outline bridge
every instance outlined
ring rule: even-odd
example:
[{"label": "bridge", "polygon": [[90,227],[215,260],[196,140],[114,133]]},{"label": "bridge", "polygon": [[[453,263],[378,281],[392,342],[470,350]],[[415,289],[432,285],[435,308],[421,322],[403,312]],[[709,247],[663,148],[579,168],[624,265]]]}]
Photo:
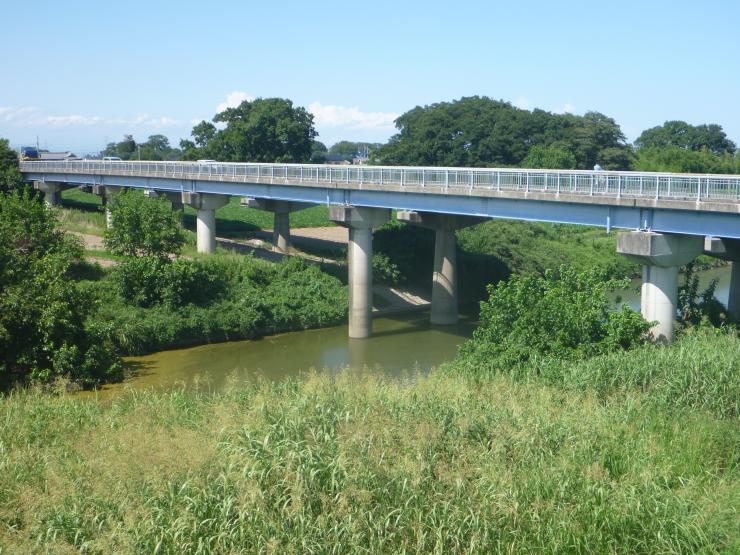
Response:
[{"label": "bridge", "polygon": [[[197,251],[210,254],[215,248],[215,210],[225,205],[231,195],[242,197],[244,205],[274,212],[274,246],[283,251],[290,247],[289,212],[318,204],[329,205],[332,220],[349,229],[349,337],[368,337],[372,331],[372,230],[390,219],[394,208],[400,221],[435,229],[436,239],[432,299],[432,324],[449,324],[457,321],[457,295],[455,230],[491,218],[588,225],[631,231],[619,234],[617,251],[643,264],[642,313],[649,320],[658,322],[651,332],[657,341],[672,341],[677,301],[678,269],[703,252],[732,261],[740,261],[740,176],[598,171],[417,167],[343,166],[296,164],[83,161],[65,162],[21,162],[22,176],[45,194],[48,202],[55,205],[64,187],[88,186],[103,197],[129,187],[167,196],[175,209],[187,204],[197,209]],[[740,320],[740,263],[735,263],[732,272],[728,311]]]}]

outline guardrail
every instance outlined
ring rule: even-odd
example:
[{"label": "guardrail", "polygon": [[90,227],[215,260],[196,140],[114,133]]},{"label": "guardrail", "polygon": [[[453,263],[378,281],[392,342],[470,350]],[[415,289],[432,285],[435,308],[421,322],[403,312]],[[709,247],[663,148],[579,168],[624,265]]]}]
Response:
[{"label": "guardrail", "polygon": [[389,166],[343,166],[300,164],[222,163],[133,161],[81,161],[61,162],[26,161],[20,163],[22,172],[47,172],[105,174],[216,180],[223,178],[229,181],[258,182],[291,182],[321,184],[343,184],[431,188],[430,192],[456,194],[467,190],[466,194],[473,194],[476,189],[546,193],[665,199],[686,199],[740,202],[740,175],[712,175],[580,170],[536,170],[528,169],[411,167]]}]

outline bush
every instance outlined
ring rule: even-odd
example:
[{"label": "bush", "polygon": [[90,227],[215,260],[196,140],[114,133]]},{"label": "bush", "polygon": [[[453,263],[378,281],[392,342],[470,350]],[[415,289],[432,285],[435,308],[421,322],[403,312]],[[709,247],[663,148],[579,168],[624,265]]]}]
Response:
[{"label": "bush", "polygon": [[225,285],[222,280],[206,266],[198,262],[184,259],[171,260],[149,256],[145,257],[131,257],[120,263],[114,270],[112,274],[120,295],[130,304],[146,308],[159,303],[173,309],[192,303],[202,304],[222,293]]},{"label": "bush", "polygon": [[185,241],[185,237],[179,223],[178,217],[171,209],[169,202],[162,197],[146,198],[138,191],[123,191],[113,197],[107,208],[111,211],[112,226],[105,231],[105,247],[116,255],[146,257],[167,258],[171,255],[179,253]]},{"label": "bush", "polygon": [[5,381],[33,379],[47,381],[63,376],[86,385],[94,384],[118,375],[121,368],[112,348],[110,327],[87,327],[85,323],[93,305],[77,288],[70,276],[72,267],[82,254],[80,243],[57,229],[56,214],[27,192],[0,195],[0,380]]},{"label": "bush", "polygon": [[481,322],[473,337],[461,347],[459,361],[480,371],[506,371],[537,358],[546,357],[573,360],[613,351],[628,349],[642,342],[650,326],[639,314],[624,306],[618,311],[611,310],[607,292],[626,286],[625,281],[607,280],[603,272],[595,271],[579,273],[563,265],[558,274],[548,270],[543,276],[514,276],[508,281],[489,288],[490,299],[481,303]]}]

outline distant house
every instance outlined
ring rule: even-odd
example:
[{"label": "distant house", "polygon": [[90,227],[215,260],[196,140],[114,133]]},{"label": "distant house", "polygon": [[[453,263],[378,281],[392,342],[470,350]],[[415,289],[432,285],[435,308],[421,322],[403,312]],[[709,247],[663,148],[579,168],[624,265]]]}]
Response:
[{"label": "distant house", "polygon": [[336,165],[347,165],[351,164],[345,155],[337,154],[327,154],[323,157],[325,157],[325,164]]},{"label": "distant house", "polygon": [[75,154],[69,151],[61,152],[52,152],[41,150],[39,153],[39,160],[44,161],[72,161],[82,159]]}]

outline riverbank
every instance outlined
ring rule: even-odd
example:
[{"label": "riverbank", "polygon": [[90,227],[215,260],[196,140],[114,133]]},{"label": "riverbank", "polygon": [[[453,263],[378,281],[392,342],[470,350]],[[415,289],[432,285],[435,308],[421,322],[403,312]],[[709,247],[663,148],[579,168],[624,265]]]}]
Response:
[{"label": "riverbank", "polygon": [[314,374],[281,382],[234,383],[222,393],[131,391],[104,401],[18,390],[0,401],[0,523],[0,543],[9,553],[51,550],[97,553],[268,552],[326,551],[333,546],[347,552],[490,552],[735,553],[740,547],[737,519],[740,485],[736,457],[740,444],[737,408],[740,344],[736,336],[699,330],[667,348],[646,347],[574,368],[573,377],[608,364],[604,380],[569,381],[556,386],[532,376],[522,382],[500,376],[475,380],[440,373],[395,380],[371,373]]}]

